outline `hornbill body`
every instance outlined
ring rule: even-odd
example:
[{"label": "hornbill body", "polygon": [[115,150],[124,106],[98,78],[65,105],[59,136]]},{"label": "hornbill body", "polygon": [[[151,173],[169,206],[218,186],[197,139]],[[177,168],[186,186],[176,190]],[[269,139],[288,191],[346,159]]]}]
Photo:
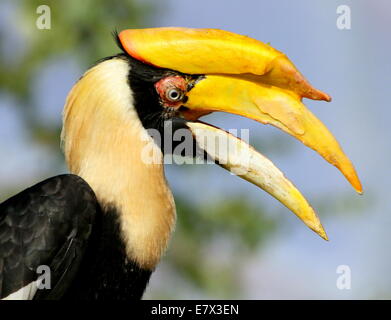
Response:
[{"label": "hornbill body", "polygon": [[[173,28],[123,30],[116,38],[123,53],[102,60],[85,73],[72,89],[66,101],[63,120],[62,145],[71,174],[54,177],[25,190],[0,205],[0,299],[137,299],[141,298],[149,279],[165,250],[174,227],[176,215],[173,197],[165,179],[163,161],[165,153],[171,153],[163,147],[168,139],[176,147],[182,142],[166,136],[167,124],[175,133],[184,130],[190,137],[191,151],[179,154],[209,159],[263,189],[280,201],[298,216],[310,228],[327,240],[326,234],[315,212],[298,190],[269,160],[239,139],[216,127],[197,121],[199,117],[214,111],[223,111],[245,116],[266,124],[271,124],[287,132],[315,150],[329,162],[339,168],[357,191],[363,191],[353,166],[335,139],[327,129],[301,102],[303,97],[319,100],[331,100],[328,95],[312,87],[298,71],[285,55],[259,41],[221,30]],[[38,289],[41,279],[36,269],[43,264],[50,268],[51,289]],[[223,138],[231,148],[228,152],[207,141],[211,138]],[[159,142],[151,133],[152,128],[161,134]]]}]

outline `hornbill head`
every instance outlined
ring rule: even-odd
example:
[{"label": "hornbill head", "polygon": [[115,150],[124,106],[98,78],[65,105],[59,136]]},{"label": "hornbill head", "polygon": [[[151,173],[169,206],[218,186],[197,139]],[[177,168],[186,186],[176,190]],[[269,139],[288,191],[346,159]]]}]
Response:
[{"label": "hornbill head", "polygon": [[[330,101],[330,96],[314,88],[283,53],[257,40],[225,31],[212,29],[164,28],[124,30],[118,34],[117,40],[124,53],[105,60],[87,72],[74,88],[68,98],[65,110],[63,138],[65,152],[71,171],[85,178],[91,185],[103,202],[110,204],[118,202],[122,210],[130,201],[116,200],[117,194],[124,195],[131,184],[119,186],[117,181],[122,180],[133,169],[133,179],[149,177],[149,185],[144,190],[142,185],[131,185],[147,198],[148,205],[135,197],[130,200],[147,210],[154,210],[155,197],[170,197],[170,193],[163,194],[157,189],[153,194],[153,169],[155,164],[134,164],[141,159],[137,152],[142,152],[138,141],[126,142],[125,135],[130,141],[137,131],[125,132],[135,127],[135,114],[143,128],[161,130],[166,122],[172,122],[175,129],[182,128],[190,132],[198,148],[216,163],[263,189],[281,202],[293,212],[310,228],[326,240],[327,236],[315,212],[303,196],[273,163],[243,141],[218,128],[199,121],[199,117],[214,112],[227,112],[246,117],[264,124],[270,124],[286,132],[317,152],[327,161],[338,168],[358,193],[362,193],[362,187],[353,165],[334,137],[322,122],[306,108],[302,101],[303,98]],[[117,176],[109,178],[107,172],[111,169],[115,170],[130,159],[134,160],[128,168],[118,172]],[[142,241],[142,233],[129,226],[129,234],[134,233],[133,240]],[[97,174],[97,163],[104,156],[106,163],[100,165],[99,170],[108,170],[103,174]],[[229,144],[228,148],[216,146],[216,139]],[[142,166],[145,170],[145,176],[141,177]],[[134,245],[131,250],[134,254],[137,250]],[[145,243],[143,249],[151,247]],[[106,164],[112,161],[111,168]]]}]

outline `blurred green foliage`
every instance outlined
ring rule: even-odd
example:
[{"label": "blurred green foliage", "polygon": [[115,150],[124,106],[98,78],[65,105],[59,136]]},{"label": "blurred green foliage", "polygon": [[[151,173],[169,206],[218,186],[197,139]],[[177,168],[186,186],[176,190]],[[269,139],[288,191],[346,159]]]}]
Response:
[{"label": "blurred green foliage", "polygon": [[[0,86],[28,99],[30,91],[31,76],[36,69],[44,66],[45,62],[51,58],[67,54],[74,56],[82,65],[90,65],[99,59],[114,53],[118,51],[114,42],[111,32],[117,29],[140,27],[153,8],[141,1],[101,0],[89,0],[79,1],[75,0],[59,1],[52,0],[44,2],[37,0],[24,0],[17,7],[16,19],[18,19],[18,30],[8,30],[20,33],[25,42],[23,55],[18,64],[2,65],[2,74],[0,80]],[[43,4],[49,5],[51,12],[51,30],[37,30],[36,21],[39,16],[36,12],[38,7]]]},{"label": "blurred green foliage", "polygon": [[[244,196],[217,202],[194,205],[189,205],[190,202],[183,199],[176,199],[178,214],[178,226],[171,249],[168,254],[168,264],[178,271],[178,275],[191,280],[193,285],[199,290],[206,290],[211,297],[230,298],[241,298],[239,277],[238,275],[243,261],[247,260],[260,246],[276,228],[276,220],[268,217],[262,213],[259,207],[249,201]],[[217,246],[217,251],[226,250],[224,254],[212,249],[215,242]]]}]

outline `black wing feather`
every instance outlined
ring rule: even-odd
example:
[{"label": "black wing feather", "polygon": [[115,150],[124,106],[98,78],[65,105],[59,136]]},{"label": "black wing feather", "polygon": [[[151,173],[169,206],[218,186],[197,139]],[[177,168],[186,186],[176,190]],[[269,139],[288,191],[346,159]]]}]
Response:
[{"label": "black wing feather", "polygon": [[74,175],[61,175],[44,181],[22,192],[0,204],[0,299],[5,297],[36,280],[39,276],[36,271],[40,265],[50,266],[52,290],[38,290],[35,298],[61,298],[77,271],[84,253],[93,225],[96,213],[99,208],[94,192],[82,178]]}]

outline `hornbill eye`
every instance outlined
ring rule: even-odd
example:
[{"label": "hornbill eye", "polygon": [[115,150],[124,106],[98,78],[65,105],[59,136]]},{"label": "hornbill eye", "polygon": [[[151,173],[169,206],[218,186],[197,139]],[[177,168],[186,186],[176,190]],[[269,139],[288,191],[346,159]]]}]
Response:
[{"label": "hornbill eye", "polygon": [[166,91],[166,98],[171,101],[174,102],[181,101],[183,98],[184,94],[180,89],[176,88],[171,88]]},{"label": "hornbill eye", "polygon": [[187,80],[180,76],[175,75],[173,76],[168,76],[159,80],[155,85],[155,87],[160,97],[162,104],[169,107],[179,107],[184,100],[187,87]]}]

